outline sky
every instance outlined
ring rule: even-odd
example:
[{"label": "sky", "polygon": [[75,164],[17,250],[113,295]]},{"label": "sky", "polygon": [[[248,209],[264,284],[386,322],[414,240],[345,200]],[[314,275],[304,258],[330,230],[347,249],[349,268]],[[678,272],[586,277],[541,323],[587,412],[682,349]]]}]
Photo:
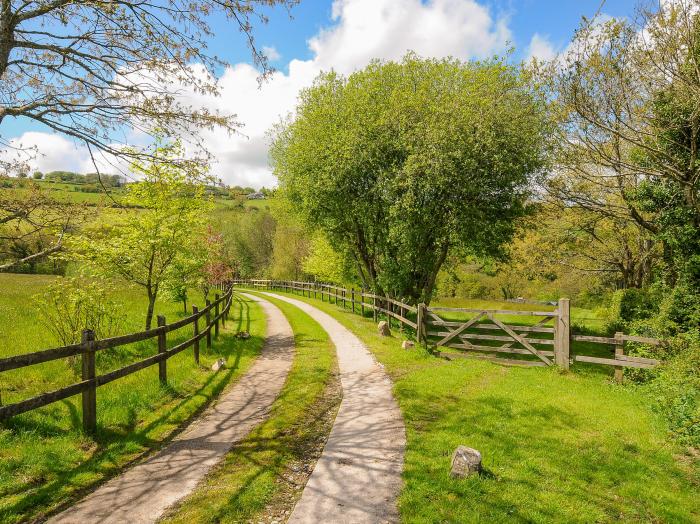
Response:
[{"label": "sky", "polygon": [[[632,0],[606,0],[602,5],[600,0],[302,0],[291,12],[281,8],[267,11],[269,24],[256,26],[255,34],[258,47],[264,51],[277,71],[261,86],[244,41],[223,17],[210,20],[215,33],[209,49],[232,65],[219,72],[221,97],[197,96],[193,102],[236,116],[242,127],[239,134],[230,136],[225,131],[205,131],[204,138],[215,159],[211,172],[229,185],[272,187],[277,184],[267,161],[268,131],[280,118],[293,112],[299,90],[309,85],[320,72],[333,69],[345,75],[363,67],[372,59],[400,59],[409,49],[425,57],[453,56],[465,60],[482,58],[502,53],[511,46],[515,49],[513,60],[525,60],[533,56],[543,59],[550,59],[566,47],[583,16],[592,17],[596,12],[613,17],[632,17],[636,3]],[[31,161],[32,168],[43,171],[68,170],[83,172],[95,171],[85,148],[30,121],[5,118],[0,128],[1,136],[25,147],[36,146],[40,154]]]}]

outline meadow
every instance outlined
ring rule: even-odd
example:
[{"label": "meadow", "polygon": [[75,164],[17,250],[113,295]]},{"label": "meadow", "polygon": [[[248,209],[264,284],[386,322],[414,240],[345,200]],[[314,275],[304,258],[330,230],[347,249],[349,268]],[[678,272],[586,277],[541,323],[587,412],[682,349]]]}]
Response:
[{"label": "meadow", "polygon": [[[202,343],[200,366],[195,365],[191,349],[168,359],[168,385],[159,384],[157,367],[150,367],[98,389],[97,394],[97,433],[92,439],[82,433],[80,395],[13,418],[0,427],[0,522],[17,522],[30,520],[62,507],[85,491],[115,474],[126,465],[166,442],[250,365],[262,346],[265,327],[264,317],[256,304],[243,300],[234,302],[227,327],[208,351]],[[31,298],[59,276],[0,274],[0,357],[38,350],[59,345],[39,319]],[[0,374],[0,391],[4,404],[74,383],[79,376],[76,365],[65,359]],[[115,286],[114,298],[119,301],[126,318],[123,329],[124,333],[142,330],[146,301],[140,290],[124,285]],[[98,353],[97,372],[102,373],[155,353],[156,347],[153,340]],[[157,303],[156,311],[171,322],[185,316],[180,303],[162,300]],[[191,337],[191,325],[167,335],[170,346]],[[216,373],[209,368],[218,357],[227,358],[227,369]],[[234,336],[240,330],[248,330],[252,337],[243,341]],[[203,305],[202,296],[192,296],[192,303]]]},{"label": "meadow", "polygon": [[[700,487],[700,461],[697,455],[673,443],[661,418],[651,410],[651,401],[640,387],[614,384],[606,373],[575,367],[573,372],[563,373],[554,368],[507,367],[478,360],[448,361],[436,358],[421,348],[401,350],[402,337],[397,331],[389,338],[379,336],[373,321],[327,303],[297,296],[332,315],[364,341],[394,381],[394,392],[404,416],[408,438],[403,477],[404,485],[399,504],[404,523],[450,522],[697,522],[700,518],[697,494]],[[448,475],[451,453],[460,444],[481,450],[485,469],[480,476],[455,480]]]}]

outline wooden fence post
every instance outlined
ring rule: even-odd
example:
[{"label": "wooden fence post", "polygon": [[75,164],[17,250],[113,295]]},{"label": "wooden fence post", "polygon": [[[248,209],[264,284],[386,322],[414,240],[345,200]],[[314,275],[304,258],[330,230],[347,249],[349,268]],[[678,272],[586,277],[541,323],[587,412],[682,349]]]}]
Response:
[{"label": "wooden fence post", "polygon": [[219,338],[219,316],[220,308],[219,304],[220,296],[221,295],[217,294],[215,296],[215,329],[215,338]]},{"label": "wooden fence post", "polygon": [[[162,315],[158,315],[157,319],[158,325],[160,329],[158,335],[158,353],[161,354],[165,353],[167,349],[166,344],[166,333],[164,327],[166,323],[166,318]],[[167,384],[167,358],[162,359],[164,360],[159,361],[159,379],[162,384]]]},{"label": "wooden fence post", "polygon": [[416,327],[416,335],[417,343],[420,345],[422,341],[426,341],[423,335],[424,330],[423,329],[423,324],[425,320],[425,307],[426,307],[424,303],[420,303],[417,308]]},{"label": "wooden fence post", "polygon": [[[195,363],[199,364],[200,360],[199,355],[199,341],[197,338],[193,344],[193,348]],[[200,317],[196,316],[193,323],[193,334],[195,338],[199,336],[199,318]],[[199,312],[198,307],[193,305],[192,307],[193,315],[198,315]]]},{"label": "wooden fence post", "polygon": [[555,364],[564,370],[569,370],[570,354],[570,302],[568,298],[560,298],[558,302],[558,314],[556,318],[555,333]]},{"label": "wooden fence post", "polygon": [[[616,340],[615,349],[615,359],[617,360],[624,355],[624,342],[623,338],[624,333],[620,332],[616,332],[614,336]],[[623,382],[623,368],[619,366],[615,366],[614,377],[616,382],[621,383]]]},{"label": "wooden fence post", "polygon": [[365,316],[364,301],[364,296],[365,292],[363,287],[361,290],[360,299],[360,303],[361,315],[364,319]]},{"label": "wooden fence post", "polygon": [[[84,346],[82,354],[82,380],[93,380],[95,377],[95,350],[94,346],[95,334],[93,330],[82,330],[81,342]],[[83,428],[85,432],[91,434],[96,431],[96,386],[94,383],[82,392],[82,408]]]},{"label": "wooden fence post", "polygon": [[206,328],[207,332],[206,339],[206,345],[207,349],[210,349],[212,344],[211,333],[211,311],[210,304],[211,306],[211,301],[207,299],[206,302],[206,306],[207,308],[205,317],[206,321]]},{"label": "wooden fence post", "polygon": [[344,287],[342,290],[342,300],[343,306],[342,304],[343,309],[346,309],[346,290]]},{"label": "wooden fence post", "polygon": [[377,302],[376,297],[377,296],[373,295],[373,319],[375,323],[378,321]]}]

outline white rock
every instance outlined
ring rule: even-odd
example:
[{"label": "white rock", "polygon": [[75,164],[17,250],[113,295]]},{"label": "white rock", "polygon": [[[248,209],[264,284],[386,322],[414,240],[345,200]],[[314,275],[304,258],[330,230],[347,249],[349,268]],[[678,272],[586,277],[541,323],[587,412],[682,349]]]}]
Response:
[{"label": "white rock", "polygon": [[402,348],[405,349],[409,349],[414,347],[415,346],[414,342],[408,340],[404,340],[402,343]]},{"label": "white rock", "polygon": [[481,463],[482,459],[481,454],[478,450],[464,446],[459,446],[454,452],[452,458],[450,475],[453,477],[464,478],[479,473],[481,470]]},{"label": "white rock", "polygon": [[224,368],[226,364],[226,360],[223,358],[218,358],[214,363],[211,368],[213,371],[217,371]]},{"label": "white rock", "polygon": [[391,332],[387,321],[380,321],[378,324],[378,333],[382,336],[391,336]]}]

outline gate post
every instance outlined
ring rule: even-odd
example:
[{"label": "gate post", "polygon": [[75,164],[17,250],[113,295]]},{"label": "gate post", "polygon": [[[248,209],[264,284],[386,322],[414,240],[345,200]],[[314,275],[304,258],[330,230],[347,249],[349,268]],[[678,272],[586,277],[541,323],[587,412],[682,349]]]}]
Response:
[{"label": "gate post", "polygon": [[[94,345],[95,335],[94,331],[87,329],[82,331],[81,341],[83,345],[82,360],[82,380],[95,380],[95,349]],[[94,433],[96,429],[96,386],[93,382],[87,389],[82,392],[82,408],[83,428],[86,433]]]},{"label": "gate post", "polygon": [[570,302],[568,298],[561,298],[558,302],[558,313],[555,326],[555,362],[562,370],[569,370],[570,348]]},{"label": "gate post", "polygon": [[[164,326],[166,325],[166,321],[165,316],[158,314],[157,321],[159,329],[158,338],[158,354],[163,354],[167,351],[166,342],[166,334]],[[159,361],[159,379],[162,385],[167,384],[167,358]]]},{"label": "gate post", "polygon": [[192,306],[193,314],[195,317],[193,324],[193,334],[196,340],[194,341],[193,348],[195,363],[199,364],[200,360],[199,359],[199,341],[198,337],[199,333],[199,316],[198,318],[199,311],[197,306],[194,305]]},{"label": "gate post", "polygon": [[416,329],[416,333],[417,343],[420,345],[422,341],[425,341],[425,337],[423,335],[423,324],[425,320],[425,307],[426,307],[424,303],[419,303],[417,309]]}]

